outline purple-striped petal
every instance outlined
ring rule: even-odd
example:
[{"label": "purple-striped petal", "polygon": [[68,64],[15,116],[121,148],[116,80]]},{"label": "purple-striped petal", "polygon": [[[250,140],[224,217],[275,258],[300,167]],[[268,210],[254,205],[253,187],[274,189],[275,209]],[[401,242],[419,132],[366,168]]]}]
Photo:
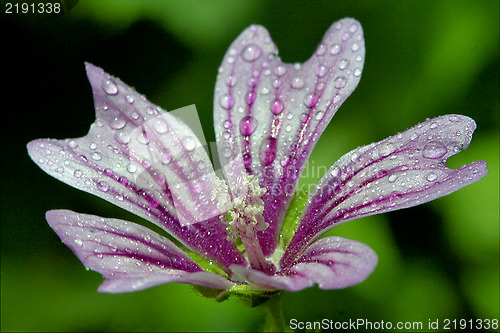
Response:
[{"label": "purple-striped petal", "polygon": [[310,246],[306,250],[291,267],[274,276],[270,276],[258,271],[240,266],[231,266],[232,271],[245,278],[252,284],[260,288],[271,289],[284,289],[290,291],[297,291],[311,286],[315,283],[322,289],[338,289],[348,287],[361,282],[369,276],[377,264],[377,257],[374,251],[365,244],[340,237],[327,237],[318,240]]},{"label": "purple-striped petal", "polygon": [[217,214],[216,207],[210,199],[215,175],[208,157],[196,135],[181,121],[149,102],[141,95],[118,79],[107,74],[100,68],[87,64],[87,72],[93,91],[96,113],[96,120],[86,137],[63,140],[34,140],[27,145],[31,157],[45,172],[72,186],[103,198],[160,226],[189,248],[226,267],[232,264],[245,264],[245,259],[232,243],[228,241],[225,227],[217,216],[208,218]]},{"label": "purple-striped petal", "polygon": [[228,289],[233,285],[230,281],[218,275],[204,271],[186,254],[168,239],[140,225],[134,223],[116,219],[109,219],[91,215],[81,214],[66,210],[56,210],[47,212],[46,217],[49,224],[54,229],[61,239],[77,256],[87,268],[101,273],[107,280],[100,286],[99,291],[106,292],[123,292],[139,290],[165,283],[174,282],[180,282],[218,289]]},{"label": "purple-striped petal", "polygon": [[264,217],[269,226],[267,230],[259,232],[259,240],[265,256],[271,254],[276,247],[278,235],[286,210],[295,190],[298,180],[313,147],[321,134],[339,107],[353,91],[359,82],[364,61],[365,50],[362,28],[355,19],[346,18],[335,23],[330,27],[311,58],[303,64],[284,64],[278,56],[277,50],[266,29],[260,26],[250,26],[231,45],[222,62],[216,84],[214,104],[214,123],[221,163],[231,186],[237,183],[236,178],[243,172],[258,176],[261,184],[267,191],[263,198],[265,205]]},{"label": "purple-striped petal", "polygon": [[457,169],[448,169],[445,164],[449,157],[468,147],[476,126],[471,118],[459,115],[444,115],[424,122],[406,131],[376,143],[358,148],[341,157],[320,180],[310,197],[295,233],[281,261],[282,267],[290,267],[311,242],[330,229],[344,222],[361,217],[418,205],[448,194],[474,182],[485,176],[488,172],[485,161],[474,162]]}]

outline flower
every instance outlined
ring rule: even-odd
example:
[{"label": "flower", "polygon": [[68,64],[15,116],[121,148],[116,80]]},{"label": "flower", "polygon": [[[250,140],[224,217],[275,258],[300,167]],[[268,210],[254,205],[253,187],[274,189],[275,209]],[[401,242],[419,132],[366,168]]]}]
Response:
[{"label": "flower", "polygon": [[96,120],[85,137],[65,140],[41,139],[28,143],[29,155],[45,172],[70,185],[98,196],[152,222],[172,236],[174,241],[136,223],[61,210],[48,211],[46,217],[49,224],[87,267],[102,274],[105,280],[98,290],[112,293],[134,291],[169,282],[189,283],[222,300],[232,293],[265,295],[276,290],[298,291],[316,284],[323,289],[343,288],[363,281],[373,270],[377,261],[374,251],[364,244],[339,237],[319,238],[327,231],[345,222],[361,217],[418,205],[453,192],[484,177],[487,172],[485,161],[478,161],[454,170],[445,166],[446,160],[469,145],[476,124],[471,118],[459,115],[447,115],[428,120],[410,129],[381,141],[355,149],[340,158],[325,174],[308,197],[296,191],[298,181],[315,143],[339,107],[354,90],[361,76],[365,53],[362,28],[355,19],[345,18],[332,25],[310,59],[303,64],[283,64],[267,31],[261,26],[250,26],[230,46],[219,69],[215,90],[214,121],[217,145],[224,177],[217,175],[200,140],[190,128],[177,118],[151,103],[117,78],[90,64],[86,68],[95,99]]}]

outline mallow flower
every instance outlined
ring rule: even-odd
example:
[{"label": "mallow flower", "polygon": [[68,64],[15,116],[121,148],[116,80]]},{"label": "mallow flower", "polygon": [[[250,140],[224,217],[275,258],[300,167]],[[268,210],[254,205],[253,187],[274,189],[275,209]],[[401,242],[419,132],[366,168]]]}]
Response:
[{"label": "mallow flower", "polygon": [[[414,127],[378,142],[354,149],[340,158],[324,175],[309,195],[296,191],[299,179],[314,145],[340,106],[354,90],[360,79],[365,57],[365,48],[362,28],[356,20],[346,17],[331,26],[309,60],[302,64],[283,64],[266,29],[257,25],[250,26],[230,46],[218,71],[214,99],[214,120],[219,166],[215,171],[203,141],[180,119],[158,107],[117,78],[90,64],[86,68],[95,101],[96,119],[87,135],[81,138],[64,140],[40,139],[28,143],[29,155],[45,172],[72,186],[98,196],[151,222],[169,234],[169,238],[136,223],[61,210],[47,211],[47,222],[87,268],[101,273],[105,279],[98,290],[111,293],[130,292],[170,282],[188,283],[197,286],[203,294],[222,300],[233,294],[264,299],[279,290],[296,291],[316,285],[322,289],[344,288],[359,283],[368,277],[376,265],[378,256],[368,246],[356,241],[334,236],[321,238],[325,232],[345,222],[362,217],[418,205],[448,194],[476,181],[487,174],[486,162],[479,161],[454,169],[446,168],[445,163],[449,157],[468,147],[476,125],[472,119],[461,115],[448,115],[426,120]],[[176,113],[189,112],[188,107]]]}]

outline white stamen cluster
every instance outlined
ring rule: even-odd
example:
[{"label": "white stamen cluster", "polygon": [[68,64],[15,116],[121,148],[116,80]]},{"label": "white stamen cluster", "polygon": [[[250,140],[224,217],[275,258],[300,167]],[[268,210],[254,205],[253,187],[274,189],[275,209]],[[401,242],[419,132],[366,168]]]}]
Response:
[{"label": "white stamen cluster", "polygon": [[255,231],[265,230],[268,226],[263,217],[264,203],[261,197],[267,190],[260,187],[258,180],[255,176],[244,173],[239,176],[235,185],[230,194],[227,183],[223,180],[217,179],[214,184],[214,190],[212,193],[212,200],[217,200],[217,207],[221,212],[227,210],[230,218],[224,221],[229,225],[236,234],[230,236],[238,236],[248,238],[255,238]]}]

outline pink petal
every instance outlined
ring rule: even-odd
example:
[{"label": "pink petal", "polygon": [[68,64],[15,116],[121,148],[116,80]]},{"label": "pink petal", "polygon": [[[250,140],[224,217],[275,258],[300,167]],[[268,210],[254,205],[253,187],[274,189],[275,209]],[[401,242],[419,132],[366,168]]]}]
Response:
[{"label": "pink petal", "polygon": [[457,169],[448,169],[445,164],[449,157],[468,147],[476,125],[472,119],[462,115],[445,115],[424,122],[406,131],[376,143],[358,148],[341,157],[320,180],[310,197],[296,232],[280,263],[286,267],[292,265],[296,257],[313,241],[325,232],[344,222],[361,217],[409,207],[421,204],[451,193],[484,177],[487,173],[486,162],[482,161],[475,162]]},{"label": "pink petal", "polygon": [[377,257],[374,251],[362,243],[339,237],[327,237],[316,241],[295,261],[293,266],[281,272],[277,275],[270,276],[258,271],[240,266],[231,266],[232,271],[243,277],[252,284],[260,288],[271,289],[284,289],[290,291],[298,291],[311,286],[315,283],[322,289],[342,289],[360,283],[370,275],[377,263]]},{"label": "pink petal", "polygon": [[[72,186],[98,196],[138,215],[165,229],[185,245],[226,267],[234,263],[244,264],[245,258],[227,238],[225,226],[219,221],[217,208],[210,199],[215,175],[208,157],[199,140],[189,128],[175,117],[149,102],[141,95],[118,79],[107,74],[100,68],[87,64],[87,72],[93,91],[96,113],[96,120],[86,137],[63,140],[34,140],[27,145],[31,157],[45,172]],[[181,225],[200,222],[190,226]]]},{"label": "pink petal", "polygon": [[105,292],[123,292],[139,290],[165,283],[174,282],[183,282],[211,288],[226,289],[231,287],[232,283],[218,275],[203,271],[195,262],[173,243],[167,239],[138,224],[122,220],[102,218],[97,216],[81,214],[66,210],[53,210],[46,213],[47,221],[56,232],[64,243],[72,250],[87,268],[99,272],[107,279],[98,290]]},{"label": "pink petal", "polygon": [[283,64],[277,54],[277,49],[265,28],[258,26],[252,26],[243,32],[231,45],[220,67],[215,90],[214,111],[215,132],[222,166],[231,185],[236,184],[236,178],[243,172],[258,176],[262,186],[267,188],[268,192],[263,198],[265,202],[264,216],[269,225],[267,230],[259,232],[260,243],[266,256],[271,254],[276,246],[278,234],[287,208],[308,157],[317,140],[339,107],[352,92],[358,84],[363,66],[365,52],[362,28],[356,20],[348,18],[334,23],[327,32],[312,57],[302,65]]}]

